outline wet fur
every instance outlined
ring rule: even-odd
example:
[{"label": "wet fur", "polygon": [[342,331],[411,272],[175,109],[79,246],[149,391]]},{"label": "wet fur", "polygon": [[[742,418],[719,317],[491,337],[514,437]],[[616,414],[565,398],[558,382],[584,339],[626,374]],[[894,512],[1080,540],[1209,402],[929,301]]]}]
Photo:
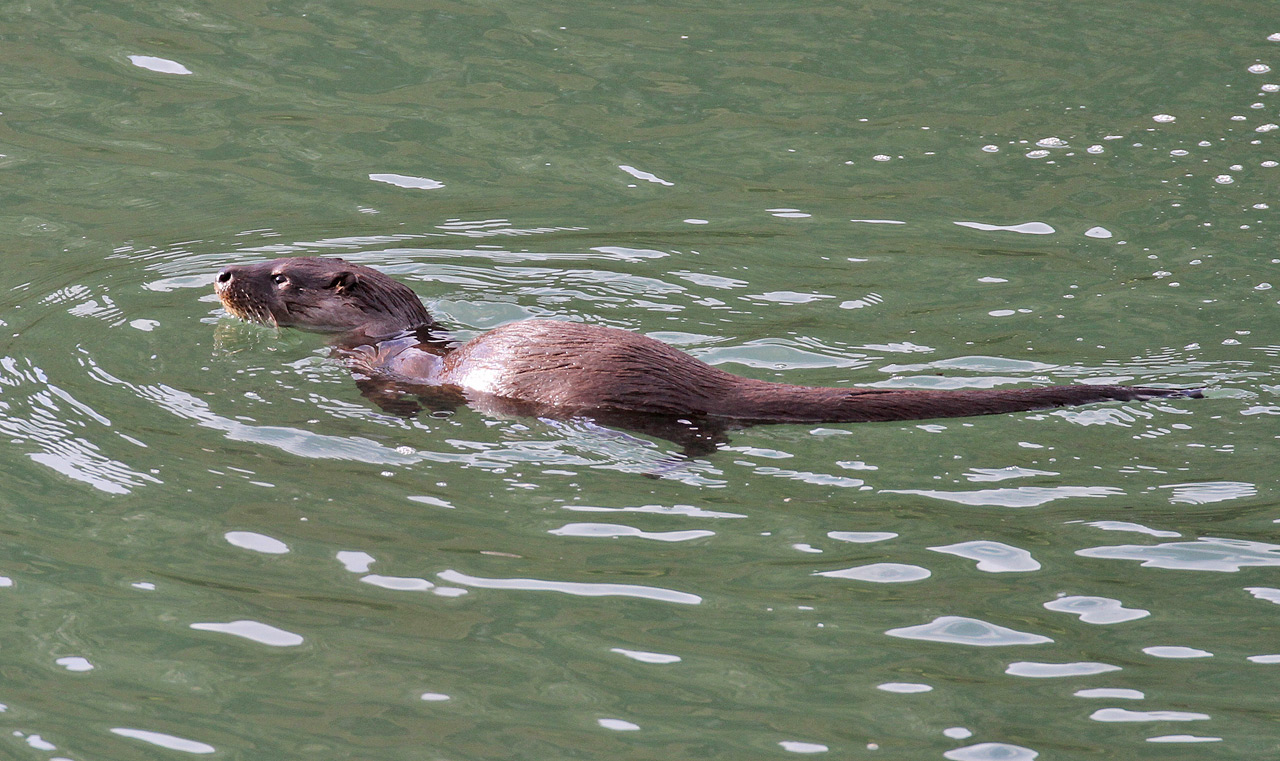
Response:
[{"label": "wet fur", "polygon": [[387,383],[418,389],[443,399],[462,400],[485,411],[558,417],[590,416],[607,423],[611,417],[636,430],[674,425],[697,429],[704,440],[717,441],[726,424],[872,422],[986,415],[1113,400],[1201,396],[1200,391],[1112,385],[1075,385],[1013,389],[931,390],[810,387],[756,380],[727,373],[657,340],[614,328],[551,320],[523,320],[489,331],[456,348],[430,339],[405,338],[406,331],[427,331],[435,325],[413,291],[382,273],[338,259],[299,257],[225,268],[214,286],[228,311],[242,318],[289,327],[346,333],[337,344],[348,361],[365,379],[365,385],[387,391]]}]

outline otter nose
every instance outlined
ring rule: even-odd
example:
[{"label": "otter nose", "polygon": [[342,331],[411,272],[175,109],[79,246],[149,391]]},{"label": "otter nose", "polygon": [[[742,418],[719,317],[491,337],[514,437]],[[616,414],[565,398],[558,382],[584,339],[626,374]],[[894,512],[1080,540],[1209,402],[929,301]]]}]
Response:
[{"label": "otter nose", "polygon": [[232,268],[228,267],[221,270],[218,274],[216,279],[217,283],[225,285],[231,282],[233,275]]}]

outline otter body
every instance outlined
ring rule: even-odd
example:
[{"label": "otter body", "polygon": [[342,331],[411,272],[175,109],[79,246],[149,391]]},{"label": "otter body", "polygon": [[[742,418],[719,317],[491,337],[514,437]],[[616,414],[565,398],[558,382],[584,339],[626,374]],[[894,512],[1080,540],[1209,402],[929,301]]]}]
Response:
[{"label": "otter body", "polygon": [[229,312],[244,319],[282,326],[346,334],[337,342],[338,350],[355,372],[376,380],[456,394],[464,401],[485,410],[554,416],[626,417],[634,429],[637,417],[675,419],[692,426],[696,420],[732,421],[743,424],[893,421],[995,414],[1101,401],[1200,396],[1200,391],[1111,385],[1084,385],[952,391],[811,387],[750,379],[725,372],[657,340],[621,329],[534,318],[501,326],[456,347],[423,337],[435,325],[412,290],[378,271],[338,259],[299,257],[225,268],[218,274],[215,290]]}]

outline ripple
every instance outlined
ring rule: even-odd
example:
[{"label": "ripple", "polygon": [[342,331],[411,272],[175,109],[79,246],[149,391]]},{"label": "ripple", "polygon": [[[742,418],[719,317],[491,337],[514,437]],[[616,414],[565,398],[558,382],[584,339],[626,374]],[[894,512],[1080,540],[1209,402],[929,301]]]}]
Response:
[{"label": "ripple", "polygon": [[1280,604],[1280,589],[1261,587],[1246,587],[1245,590],[1258,599],[1277,604]]},{"label": "ripple", "polygon": [[829,295],[814,293],[801,293],[793,291],[772,291],[759,294],[747,294],[743,298],[773,303],[790,304],[803,304],[825,299],[835,298]]},{"label": "ripple", "polygon": [[1050,678],[1087,676],[1121,670],[1119,666],[1097,662],[1050,663],[1028,662],[1014,662],[1007,667],[1005,673],[1010,675],[1033,678]]},{"label": "ripple", "polygon": [[128,58],[133,65],[153,72],[178,75],[191,75],[192,71],[180,63],[167,59],[152,56],[138,55],[129,55]]},{"label": "ripple", "polygon": [[648,513],[668,515],[680,515],[692,517],[719,518],[747,518],[745,514],[709,510],[689,505],[678,505],[671,506],[650,505],[619,507],[609,507],[578,505],[564,505],[563,509],[582,512],[629,512]]},{"label": "ripple", "polygon": [[57,658],[55,663],[72,672],[85,672],[94,670],[94,665],[85,658],[77,656]]},{"label": "ripple", "polygon": [[1218,481],[1208,482],[1164,485],[1160,487],[1174,490],[1168,501],[1172,503],[1192,504],[1197,505],[1208,504],[1235,499],[1257,496],[1257,487],[1253,484],[1244,482]]},{"label": "ripple", "polygon": [[1248,656],[1247,660],[1254,663],[1265,664],[1280,664],[1280,654],[1269,654],[1265,655]]},{"label": "ripple", "polygon": [[677,542],[714,536],[715,532],[707,530],[693,530],[658,532],[646,532],[634,527],[622,525],[597,523],[571,523],[556,529],[549,530],[548,533],[559,536],[615,538],[620,537],[636,537],[666,542]]},{"label": "ripple", "polygon": [[336,557],[348,572],[357,573],[366,573],[371,565],[376,562],[375,558],[367,553],[358,551],[340,551],[336,553]]},{"label": "ripple", "polygon": [[1187,658],[1195,658],[1212,657],[1213,653],[1203,650],[1195,648],[1180,646],[1152,646],[1143,648],[1142,652],[1154,657],[1178,659]]},{"label": "ripple", "polygon": [[927,684],[917,683],[889,682],[877,685],[877,689],[888,692],[904,694],[910,694],[930,692],[935,688]]},{"label": "ripple", "polygon": [[246,531],[231,531],[224,535],[225,540],[234,546],[266,554],[284,554],[289,552],[289,548],[284,542],[262,534]]},{"label": "ripple", "polygon": [[1140,700],[1145,698],[1145,694],[1137,690],[1121,688],[1093,688],[1079,690],[1074,693],[1075,696],[1084,698],[1095,699],[1127,699]]},{"label": "ripple", "polygon": [[1051,226],[1042,222],[1029,222],[1012,225],[996,225],[978,222],[956,221],[954,225],[985,231],[1006,231],[1027,234],[1041,235],[1052,234],[1057,231]]},{"label": "ripple", "polygon": [[1203,537],[1193,542],[1175,542],[1149,546],[1141,545],[1106,546],[1076,550],[1077,555],[1088,557],[1142,561],[1141,566],[1177,570],[1190,570],[1224,572],[1239,572],[1243,567],[1258,566],[1280,566],[1280,545],[1244,540]]},{"label": "ripple", "polygon": [[927,569],[915,565],[895,563],[876,563],[845,569],[821,572],[816,572],[812,575],[882,583],[899,583],[923,580],[931,576],[931,572]]},{"label": "ripple", "polygon": [[1108,708],[1095,711],[1089,718],[1096,721],[1105,722],[1137,722],[1160,721],[1188,721],[1207,720],[1212,718],[1207,714],[1193,712],[1171,711],[1134,711],[1118,708]]},{"label": "ripple", "polygon": [[149,743],[163,748],[195,754],[208,754],[216,752],[216,747],[204,743],[168,734],[130,728],[113,728],[109,730],[115,734]]},{"label": "ripple", "polygon": [[1038,752],[1025,747],[1006,743],[986,742],[954,749],[944,753],[943,757],[951,761],[1031,761],[1039,756]]},{"label": "ripple", "polygon": [[692,594],[656,587],[623,584],[570,582],[523,578],[486,578],[470,576],[451,569],[436,574],[440,578],[452,583],[479,588],[527,591],[552,591],[587,597],[614,596],[639,598],[679,604],[700,604],[703,598]]},{"label": "ripple", "polygon": [[[67,477],[109,494],[124,495],[145,484],[161,484],[161,480],[149,474],[135,470],[125,463],[102,454],[105,447],[85,436],[91,431],[101,431],[104,435],[119,436],[111,421],[51,381],[43,369],[25,359],[6,356],[0,358],[0,386],[4,391],[4,399],[0,404],[0,433],[13,443],[34,448],[24,453],[28,458]],[[136,446],[138,440],[125,439]]]},{"label": "ripple", "polygon": [[370,574],[360,578],[361,582],[382,588],[397,591],[427,591],[435,588],[435,584],[425,579],[414,577],[401,577]]},{"label": "ripple", "polygon": [[1088,522],[1084,524],[1104,530],[1142,533],[1160,538],[1172,538],[1181,537],[1180,533],[1175,531],[1154,529],[1132,522],[1103,520]]},{"label": "ripple", "polygon": [[609,718],[603,718],[598,720],[598,724],[604,728],[616,731],[638,731],[641,727],[634,723],[619,719]]},{"label": "ripple", "polygon": [[833,531],[827,533],[827,537],[840,541],[858,543],[871,543],[896,538],[899,534],[892,532],[849,532]]},{"label": "ripple", "polygon": [[651,664],[666,664],[681,662],[681,657],[675,655],[644,651],[631,650],[620,648],[611,648],[610,652],[618,653],[634,660]]},{"label": "ripple", "polygon": [[369,179],[378,182],[390,184],[399,187],[413,189],[439,189],[445,187],[444,183],[429,178],[389,173],[376,173],[367,175]]},{"label": "ripple", "polygon": [[775,370],[791,369],[856,368],[864,364],[863,358],[833,355],[834,348],[820,347],[823,351],[815,351],[776,339],[756,339],[738,345],[707,348],[697,352],[698,359],[713,365],[732,363],[754,368]]},{"label": "ripple", "polygon": [[1019,478],[1024,478],[1038,476],[1054,476],[1060,474],[1056,472],[1039,470],[1012,466],[998,469],[986,468],[974,468],[964,474],[965,479],[971,482],[995,482]]},{"label": "ripple", "polygon": [[654,174],[641,170],[629,165],[618,165],[618,169],[638,179],[665,186],[674,186],[674,183],[665,180],[660,178]]},{"label": "ripple", "polygon": [[304,642],[304,638],[300,635],[259,622],[250,620],[238,620],[226,623],[194,623],[190,625],[190,629],[228,634],[251,640],[263,644],[276,647],[290,647],[299,645]]},{"label": "ripple", "polygon": [[1030,552],[1000,542],[980,540],[958,543],[944,546],[928,547],[932,551],[949,554],[977,561],[977,570],[994,573],[1035,571],[1041,569],[1041,564],[1032,558]]},{"label": "ripple", "polygon": [[1214,742],[1221,742],[1223,738],[1210,736],[1198,736],[1182,734],[1180,735],[1166,735],[1147,738],[1146,742],[1161,743],[1191,743]]},{"label": "ripple", "polygon": [[1063,486],[1061,487],[1024,487],[967,491],[917,490],[883,490],[883,493],[894,493],[918,495],[970,506],[991,506],[1015,508],[1037,507],[1056,500],[1074,498],[1099,498],[1123,495],[1123,490],[1111,487],[1083,487]]},{"label": "ripple", "polygon": [[957,616],[942,616],[927,624],[888,630],[887,635],[902,638],[978,646],[1009,646],[1038,644],[1054,642],[1051,638],[1040,635],[1018,631],[976,619]]},{"label": "ripple", "polygon": [[1092,624],[1111,624],[1140,619],[1149,616],[1150,612],[1144,609],[1125,609],[1121,602],[1112,598],[1089,596],[1065,596],[1043,604],[1049,610],[1077,615],[1082,622]]},{"label": "ripple", "polygon": [[809,754],[826,752],[829,750],[828,746],[816,743],[797,741],[782,741],[778,743],[784,750],[795,753]]}]

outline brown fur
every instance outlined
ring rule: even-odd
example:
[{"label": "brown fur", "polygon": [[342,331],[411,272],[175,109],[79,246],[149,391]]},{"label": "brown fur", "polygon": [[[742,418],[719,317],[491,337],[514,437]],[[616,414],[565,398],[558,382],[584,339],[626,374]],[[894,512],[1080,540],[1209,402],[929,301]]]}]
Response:
[{"label": "brown fur", "polygon": [[354,368],[368,376],[411,385],[453,390],[478,408],[557,416],[655,416],[672,419],[723,419],[746,423],[868,422],[987,415],[1101,401],[1200,396],[1200,391],[1107,385],[1083,385],[953,391],[812,387],[769,382],[737,376],[706,364],[660,341],[619,329],[551,320],[526,320],[499,327],[454,348],[404,337],[379,341],[394,334],[433,326],[431,318],[410,289],[377,271],[337,259],[299,257],[225,268],[218,276],[215,289],[229,311],[245,319],[307,329],[350,333],[342,351]]}]

